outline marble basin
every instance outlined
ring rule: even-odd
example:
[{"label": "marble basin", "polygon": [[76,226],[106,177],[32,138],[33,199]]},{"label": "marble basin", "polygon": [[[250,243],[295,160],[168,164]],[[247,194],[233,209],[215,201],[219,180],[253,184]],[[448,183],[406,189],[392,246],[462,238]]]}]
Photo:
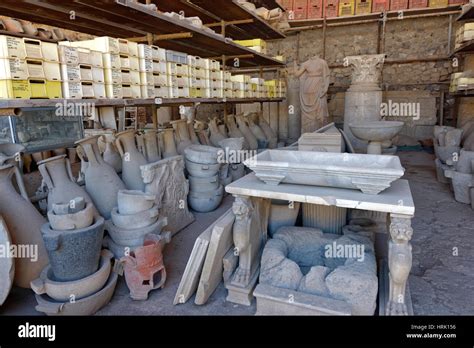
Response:
[{"label": "marble basin", "polygon": [[367,153],[372,154],[381,154],[382,148],[382,142],[387,141],[392,139],[400,132],[404,125],[404,122],[396,121],[369,121],[371,122],[350,123],[349,126],[354,136],[358,138],[369,142]]},{"label": "marble basin", "polygon": [[404,170],[397,156],[372,155],[341,153],[330,153],[306,151],[268,150],[244,162],[245,165],[255,172],[256,176],[267,184],[276,185],[283,183],[356,189],[368,194],[378,194],[390,186],[392,182],[403,176]]}]

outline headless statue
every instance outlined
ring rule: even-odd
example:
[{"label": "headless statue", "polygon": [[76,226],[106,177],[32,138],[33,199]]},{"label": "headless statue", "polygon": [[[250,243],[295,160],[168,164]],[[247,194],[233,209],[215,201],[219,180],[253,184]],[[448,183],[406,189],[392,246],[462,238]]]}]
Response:
[{"label": "headless statue", "polygon": [[327,62],[320,58],[315,56],[303,63],[300,68],[295,64],[295,76],[300,79],[300,92],[301,114],[301,133],[313,132],[326,124],[328,119],[327,92],[330,81],[330,71]]}]

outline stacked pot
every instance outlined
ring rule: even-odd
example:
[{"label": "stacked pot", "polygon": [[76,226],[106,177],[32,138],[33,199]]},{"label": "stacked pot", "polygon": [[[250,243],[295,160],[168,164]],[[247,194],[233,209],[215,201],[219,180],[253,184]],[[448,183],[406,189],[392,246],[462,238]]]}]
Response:
[{"label": "stacked pot", "polygon": [[222,201],[224,193],[224,188],[220,181],[220,174],[221,164],[218,157],[222,155],[222,150],[218,148],[204,145],[191,145],[184,150],[186,167],[188,173],[188,177],[190,189],[188,196],[188,203],[193,210],[204,213],[214,211],[219,206]]},{"label": "stacked pot", "polygon": [[104,219],[97,215],[92,202],[87,202],[84,197],[76,197],[68,202],[62,203],[53,203],[51,208],[48,212],[49,223],[45,223],[41,228],[42,237],[48,254],[50,264],[43,270],[39,278],[31,282],[31,287],[35,293],[38,304],[36,309],[49,315],[91,315],[110,301],[117,281],[117,275],[113,273],[111,261],[113,256],[108,250],[101,250],[104,230]]},{"label": "stacked pot", "polygon": [[111,213],[111,219],[106,221],[105,228],[109,235],[106,239],[105,244],[112,251],[116,258],[120,258],[139,247],[144,245],[145,236],[150,233],[159,234],[163,227],[167,225],[167,218],[159,218],[159,209],[155,201],[156,196],[144,193],[145,192],[134,190],[120,190],[118,193],[118,206],[113,209]]},{"label": "stacked pot", "polygon": [[[225,186],[230,183],[239,179],[245,175],[245,167],[242,161],[242,155],[245,144],[245,139],[242,137],[239,138],[228,138],[223,140],[219,142],[219,146],[221,147],[224,152],[224,156],[226,164],[223,167],[227,166],[227,179],[221,179],[224,185]],[[225,178],[224,174],[221,168],[221,178]]]},{"label": "stacked pot", "polygon": [[468,151],[461,149],[458,160],[453,162],[453,169],[446,169],[444,173],[446,177],[451,178],[452,186],[454,193],[455,200],[461,203],[470,204],[474,208],[474,151]]}]

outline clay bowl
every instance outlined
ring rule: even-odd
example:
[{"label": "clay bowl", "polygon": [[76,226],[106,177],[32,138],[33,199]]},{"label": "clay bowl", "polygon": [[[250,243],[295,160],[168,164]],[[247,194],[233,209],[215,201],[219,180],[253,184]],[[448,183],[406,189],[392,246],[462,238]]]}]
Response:
[{"label": "clay bowl", "polygon": [[116,286],[118,278],[118,274],[114,272],[111,272],[106,284],[101,290],[89,296],[76,301],[73,303],[69,301],[56,301],[48,296],[46,295],[35,295],[38,305],[34,308],[38,311],[51,316],[66,316],[79,315],[86,316],[95,314],[100,309],[110,302]]},{"label": "clay bowl", "polygon": [[184,151],[185,157],[188,161],[193,162],[199,164],[214,164],[218,163],[219,152],[223,150],[215,147],[203,145],[192,145],[187,147]]},{"label": "clay bowl", "polygon": [[73,294],[75,301],[91,295],[99,291],[106,283],[111,271],[111,261],[114,256],[109,250],[102,250],[99,268],[96,272],[89,276],[79,280],[64,282],[56,281],[51,268],[49,265],[43,270],[39,278],[31,282],[31,287],[34,292],[39,295],[47,294],[48,296],[57,301],[70,301]]},{"label": "clay bowl", "polygon": [[89,202],[86,205],[85,209],[79,211],[75,213],[59,215],[56,215],[53,210],[48,211],[47,216],[48,216],[48,220],[52,229],[58,231],[76,230],[85,228],[91,226],[93,222],[95,210],[93,204]]},{"label": "clay bowl", "polygon": [[115,226],[111,220],[107,220],[105,224],[105,230],[107,230],[110,236],[115,243],[122,246],[134,246],[143,245],[144,238],[146,234],[151,233],[160,233],[163,227],[167,226],[167,217],[158,219],[154,224],[142,228],[134,229],[126,229]]},{"label": "clay bowl", "polygon": [[190,206],[193,210],[198,212],[205,213],[213,211],[219,206],[223,198],[224,188],[221,184],[218,189],[213,191],[205,192],[198,192],[200,193],[190,191],[188,195],[188,202]]},{"label": "clay bowl", "polygon": [[189,161],[190,160],[185,159],[186,168],[189,174],[194,177],[212,177],[218,174],[221,164],[201,164]]},{"label": "clay bowl", "polygon": [[369,121],[371,122],[350,123],[349,126],[354,136],[362,140],[370,141],[381,142],[392,139],[400,132],[404,125],[404,122],[394,121]]},{"label": "clay bowl", "polygon": [[144,244],[133,245],[129,245],[123,246],[118,244],[114,242],[110,236],[106,236],[103,242],[103,246],[110,250],[113,254],[116,259],[119,259],[125,256],[125,253],[129,254],[129,253],[133,251],[137,248],[143,245]]},{"label": "clay bowl", "polygon": [[152,208],[133,214],[120,214],[117,207],[114,208],[111,213],[111,218],[114,225],[120,228],[127,229],[137,229],[146,227],[156,222],[158,218],[159,212],[158,208],[155,204]]},{"label": "clay bowl", "polygon": [[126,215],[134,214],[151,209],[153,206],[155,201],[156,195],[148,194],[141,191],[135,190],[118,190],[118,213]]},{"label": "clay bowl", "polygon": [[198,177],[188,176],[188,178],[190,186],[190,191],[197,192],[207,192],[218,189],[219,187],[219,177],[220,176],[217,175],[210,177],[203,177],[205,178]]}]

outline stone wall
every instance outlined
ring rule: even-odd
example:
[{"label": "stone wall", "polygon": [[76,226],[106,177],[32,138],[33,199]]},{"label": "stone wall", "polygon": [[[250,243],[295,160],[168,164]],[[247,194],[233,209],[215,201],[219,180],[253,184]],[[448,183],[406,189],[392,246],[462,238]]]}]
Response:
[{"label": "stone wall", "polygon": [[[449,85],[450,75],[453,70],[451,60],[441,59],[436,61],[400,63],[398,61],[445,57],[449,56],[449,16],[391,20],[386,23],[384,52],[388,61],[396,59],[397,63],[384,63],[382,88],[391,93],[384,93],[384,101],[390,99],[408,102],[421,102],[421,120],[409,120],[403,132],[418,139],[424,139],[430,134],[432,126],[440,119],[440,91],[446,91]],[[347,26],[327,27],[325,57],[331,69],[331,85],[329,91],[330,122],[343,123],[344,92],[351,83],[351,69],[343,66],[345,56],[356,55],[377,54],[378,38],[378,24],[374,22]],[[271,42],[268,47],[270,55],[282,54],[286,57],[290,68],[295,60],[300,63],[315,55],[323,57],[323,29],[313,29],[290,35],[286,39]],[[454,34],[459,24],[454,21],[450,46],[454,47]],[[444,111],[452,106],[453,101],[446,95]]]}]

